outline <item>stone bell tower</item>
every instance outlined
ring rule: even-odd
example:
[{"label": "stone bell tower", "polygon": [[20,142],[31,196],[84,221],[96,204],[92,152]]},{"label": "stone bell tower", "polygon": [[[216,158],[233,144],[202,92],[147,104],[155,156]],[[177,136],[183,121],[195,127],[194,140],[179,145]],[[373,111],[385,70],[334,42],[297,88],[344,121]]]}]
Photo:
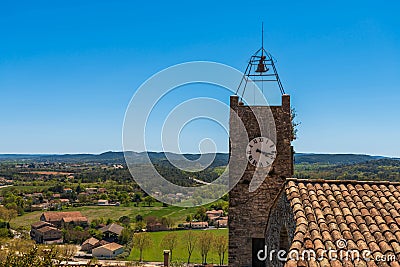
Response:
[{"label": "stone bell tower", "polygon": [[[276,70],[272,56],[262,47],[251,58],[241,83],[244,83],[243,94],[248,80],[266,82],[276,82],[281,92],[281,105],[271,106],[264,106],[243,104],[240,95],[230,96],[230,106],[231,110],[230,119],[230,163],[229,168],[230,180],[238,181],[229,194],[229,254],[228,258],[229,266],[235,267],[254,266],[265,266],[264,262],[258,260],[257,252],[265,247],[265,230],[271,205],[283,185],[285,178],[293,176],[293,149],[290,142],[294,139],[292,126],[290,96],[285,93]],[[263,176],[259,187],[254,191],[249,190],[251,181],[259,166],[255,166],[246,159],[246,145],[256,137],[260,137],[263,131],[271,132],[273,130],[274,134],[276,151],[275,158]],[[247,133],[247,139],[242,141],[243,135],[239,134],[239,124],[243,125]],[[245,159],[246,165],[244,172],[240,171],[237,163]],[[238,93],[241,90],[239,84]]]}]

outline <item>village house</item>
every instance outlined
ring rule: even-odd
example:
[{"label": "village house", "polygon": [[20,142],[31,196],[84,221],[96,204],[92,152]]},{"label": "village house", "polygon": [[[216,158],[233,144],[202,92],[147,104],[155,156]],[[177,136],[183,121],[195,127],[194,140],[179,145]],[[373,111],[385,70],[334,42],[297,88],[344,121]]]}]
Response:
[{"label": "village house", "polygon": [[97,192],[100,194],[106,193],[107,192],[106,188],[98,188]]},{"label": "village house", "polygon": [[216,216],[218,217],[223,216],[223,210],[212,210],[210,211],[206,211],[206,215],[207,217],[212,216]]},{"label": "village house", "polygon": [[209,227],[208,222],[188,222],[190,223],[185,223],[183,224],[184,228],[189,229],[205,229]]},{"label": "village house", "polygon": [[146,230],[149,232],[163,231],[167,231],[168,229],[168,227],[163,224],[159,222],[151,222],[153,223],[148,223],[146,226]]},{"label": "village house", "polygon": [[97,194],[97,188],[87,188],[85,189],[86,193],[91,194]]},{"label": "village house", "polygon": [[61,205],[60,199],[53,199],[51,200],[50,200],[49,204],[49,208],[55,208],[53,209],[58,210],[62,208],[62,203]]},{"label": "village house", "polygon": [[44,244],[56,244],[63,243],[62,232],[58,229],[52,224],[47,222],[40,221],[35,223],[31,225],[31,229],[30,234],[31,238],[37,243]]},{"label": "village house", "polygon": [[50,206],[50,204],[46,202],[45,203],[37,204],[32,204],[31,207],[31,209],[29,210],[34,211],[47,210]]},{"label": "village house", "polygon": [[69,188],[64,188],[63,191],[65,194],[72,193],[73,191],[73,189]]},{"label": "village house", "polygon": [[32,196],[38,198],[42,198],[43,197],[43,193],[39,192],[36,192],[32,193]]},{"label": "village house", "polygon": [[0,186],[9,185],[13,184],[13,180],[9,180],[3,177],[0,177]]},{"label": "village house", "polygon": [[33,193],[31,194],[26,194],[24,195],[24,199],[28,199],[29,198],[31,199],[33,204],[40,204],[44,201],[43,196],[43,194],[41,193]]},{"label": "village house", "polygon": [[97,205],[100,206],[105,206],[109,205],[109,204],[108,200],[99,199],[97,202]]},{"label": "village house", "polygon": [[210,211],[206,211],[206,215],[209,221],[209,222],[213,223],[214,221],[223,216],[223,210],[212,210]]},{"label": "village house", "polygon": [[58,228],[60,228],[67,224],[74,223],[75,226],[79,225],[80,226],[85,227],[88,225],[88,221],[86,217],[81,214],[81,212],[75,211],[73,212],[45,212],[41,215],[40,220],[41,221],[47,222],[52,224]]},{"label": "village house", "polygon": [[109,242],[118,242],[119,237],[121,234],[124,228],[124,227],[114,223],[113,223],[99,229],[103,234],[103,239]]},{"label": "village house", "polygon": [[86,227],[90,224],[88,224],[88,220],[87,218],[83,216],[79,217],[78,216],[76,217],[63,217],[61,221],[61,227],[64,228],[80,226],[85,228]]},{"label": "village house", "polygon": [[93,249],[92,252],[93,257],[97,258],[98,259],[115,259],[116,256],[123,253],[124,249],[123,246],[120,245],[116,243],[108,243],[110,244],[106,244]]},{"label": "village house", "polygon": [[124,168],[123,165],[119,164],[115,164],[113,165],[114,169],[123,169]]},{"label": "village house", "polygon": [[91,253],[93,248],[97,247],[100,241],[97,239],[93,237],[91,237],[83,242],[81,246],[81,251],[85,251],[89,253]]},{"label": "village house", "polygon": [[59,199],[60,203],[64,205],[71,203],[70,202],[70,200],[69,199],[61,198],[63,199]]},{"label": "village house", "polygon": [[218,217],[216,220],[216,221],[221,220],[228,220],[228,216],[221,216],[222,217]]},{"label": "village house", "polygon": [[220,228],[227,228],[228,224],[228,220],[226,219],[224,220],[216,220],[214,224],[215,227]]},{"label": "village house", "polygon": [[106,244],[108,244],[108,242],[104,240],[99,240],[93,237],[91,237],[83,242],[81,246],[81,251],[85,251],[89,253],[92,253],[92,250],[97,247],[102,246]]}]

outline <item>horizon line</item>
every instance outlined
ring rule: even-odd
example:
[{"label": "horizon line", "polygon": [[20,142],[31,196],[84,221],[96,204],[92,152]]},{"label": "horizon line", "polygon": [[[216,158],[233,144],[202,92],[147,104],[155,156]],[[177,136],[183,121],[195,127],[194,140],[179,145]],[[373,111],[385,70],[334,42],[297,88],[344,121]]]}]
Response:
[{"label": "horizon line", "polygon": [[[181,153],[177,152],[165,151],[135,151],[109,150],[104,152],[96,153],[85,152],[69,153],[0,153],[0,156],[14,155],[23,156],[54,156],[77,155],[101,155],[107,153],[123,153],[127,152],[140,153],[161,153],[182,154],[180,155],[189,154],[195,155],[206,154],[229,154],[229,152],[211,152],[201,153],[185,152]],[[391,156],[375,154],[360,153],[348,152],[337,152],[339,153],[331,152],[297,152],[294,154],[299,154],[322,155],[362,155],[375,157],[398,158],[400,158],[400,156]]]}]

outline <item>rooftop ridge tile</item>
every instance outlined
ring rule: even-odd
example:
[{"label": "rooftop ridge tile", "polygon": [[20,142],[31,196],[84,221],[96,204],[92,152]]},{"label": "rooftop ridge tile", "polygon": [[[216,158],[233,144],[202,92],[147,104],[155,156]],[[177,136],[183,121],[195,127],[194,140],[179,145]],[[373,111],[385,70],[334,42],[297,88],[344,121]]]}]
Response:
[{"label": "rooftop ridge tile", "polygon": [[378,185],[376,184],[383,185],[388,185],[399,186],[400,188],[400,182],[396,182],[383,180],[345,180],[337,179],[339,180],[328,179],[324,179],[320,178],[316,179],[309,179],[301,178],[289,177],[291,178],[286,178],[286,182],[290,181],[300,183],[329,183],[336,184],[334,183],[345,184],[361,184]]}]

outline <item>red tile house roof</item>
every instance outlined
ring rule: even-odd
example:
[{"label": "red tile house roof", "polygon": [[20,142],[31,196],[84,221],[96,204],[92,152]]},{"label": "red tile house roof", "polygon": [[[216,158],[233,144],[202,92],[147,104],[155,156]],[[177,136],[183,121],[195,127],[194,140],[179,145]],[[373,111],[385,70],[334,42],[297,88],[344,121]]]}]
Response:
[{"label": "red tile house roof", "polygon": [[79,217],[85,217],[79,211],[75,211],[73,212],[44,212],[42,215],[45,221],[60,221],[64,218]]},{"label": "red tile house roof", "polygon": [[93,237],[92,237],[88,239],[83,242],[82,245],[83,247],[85,244],[89,244],[94,246],[95,245],[99,243],[99,240]]},{"label": "red tile house roof", "polygon": [[[287,180],[271,210],[266,232],[266,246],[273,248],[287,249],[289,253],[295,251],[291,256],[301,255],[297,258],[289,256],[287,261],[280,263],[266,259],[267,266],[283,266],[287,267],[300,266],[326,267],[331,266],[368,266],[399,266],[400,256],[400,183],[396,183],[380,181],[350,181],[297,179],[292,178]],[[317,258],[301,257],[306,249],[316,252]],[[333,250],[332,256],[328,256],[326,251]],[[355,251],[359,251],[359,256],[357,256]]]},{"label": "red tile house roof", "polygon": [[82,251],[86,251],[90,253],[92,250],[94,248],[102,245],[99,240],[93,237],[90,238],[86,240],[82,243],[81,248]]},{"label": "red tile house roof", "polygon": [[66,223],[75,222],[86,222],[89,220],[86,217],[82,216],[80,217],[64,217],[63,216],[62,221]]},{"label": "red tile house roof", "polygon": [[82,212],[76,211],[72,212],[45,212],[41,215],[40,220],[54,224],[57,227],[61,228],[63,225],[63,223],[76,223],[84,225],[86,225],[88,222],[87,218],[80,213]]},{"label": "red tile house roof", "polygon": [[38,229],[45,226],[53,226],[51,227],[55,226],[50,223],[42,221],[39,221],[34,223],[30,226],[34,229]]},{"label": "red tile house roof", "polygon": [[116,243],[109,243],[107,244],[106,244],[102,246],[101,247],[111,251],[119,250],[117,249],[123,248],[123,246]]},{"label": "red tile house roof", "polygon": [[46,226],[42,227],[36,230],[43,233],[52,231],[56,231],[59,232],[59,230],[57,228],[49,226]]}]

